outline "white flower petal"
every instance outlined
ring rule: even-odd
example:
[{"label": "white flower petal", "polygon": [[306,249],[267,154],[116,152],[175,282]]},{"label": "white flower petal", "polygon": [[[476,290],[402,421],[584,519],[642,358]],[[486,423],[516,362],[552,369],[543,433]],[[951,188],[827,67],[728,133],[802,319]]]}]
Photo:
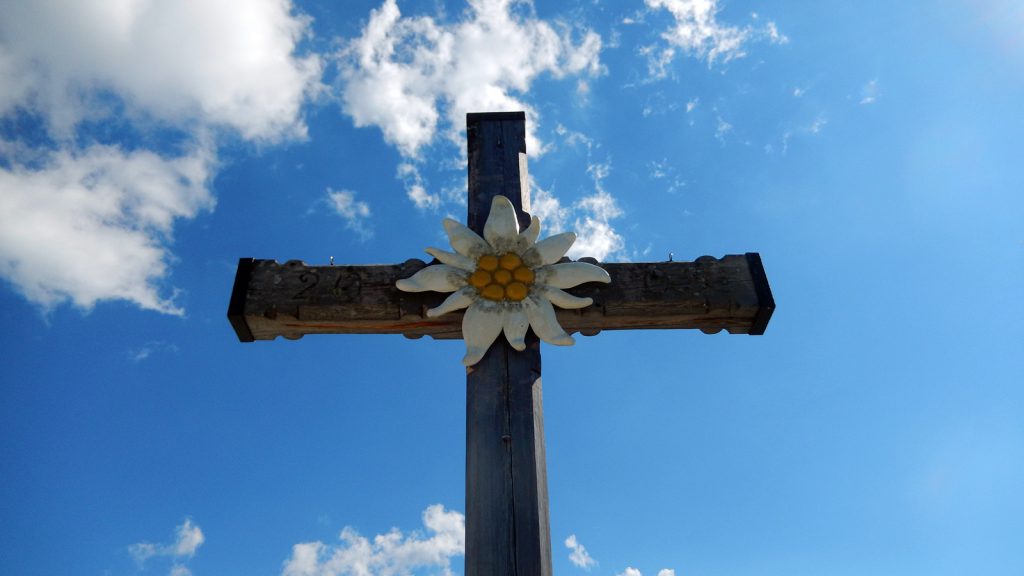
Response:
[{"label": "white flower petal", "polygon": [[449,295],[439,306],[427,310],[426,315],[431,318],[437,317],[446,313],[468,307],[476,300],[476,289],[471,286],[466,286]]},{"label": "white flower petal", "polygon": [[476,269],[476,261],[457,253],[453,253],[435,248],[428,248],[424,251],[434,257],[442,263],[471,272]]},{"label": "white flower petal", "polygon": [[483,230],[484,237],[492,247],[501,250],[500,246],[504,244],[512,244],[518,237],[519,229],[514,206],[507,197],[499,195],[493,198],[491,208]]},{"label": "white flower petal", "polygon": [[528,249],[534,245],[541,230],[541,223],[539,217],[533,216],[531,220],[531,224],[516,237],[512,251],[520,255],[525,253]]},{"label": "white flower petal", "polygon": [[575,241],[576,237],[575,233],[571,232],[566,232],[549,237],[537,243],[522,255],[524,263],[533,268],[542,265],[552,264],[556,262],[564,256]]},{"label": "white flower petal", "polygon": [[525,336],[529,327],[529,320],[521,305],[513,305],[506,309],[503,324],[503,330],[506,338],[514,349],[522,352],[525,348]]},{"label": "white flower petal", "polygon": [[610,283],[611,279],[607,271],[600,267],[586,262],[567,262],[541,267],[536,272],[536,282],[557,288],[571,288],[587,282],[595,282]]},{"label": "white flower petal", "polygon": [[483,254],[492,252],[491,248],[483,238],[464,225],[450,218],[446,218],[443,222],[444,227],[449,237],[450,243],[456,252],[471,259],[476,260]]},{"label": "white flower petal", "polygon": [[545,298],[531,295],[524,303],[524,309],[529,319],[530,324],[537,336],[546,342],[557,345],[574,345],[574,339],[559,325],[552,304]]},{"label": "white flower petal", "polygon": [[589,306],[593,303],[593,299],[589,297],[578,297],[570,294],[558,288],[547,286],[541,287],[544,296],[554,305],[566,309],[574,309],[583,308]]},{"label": "white flower petal", "polygon": [[421,292],[426,291],[451,292],[466,285],[467,272],[451,266],[441,264],[425,267],[409,278],[398,280],[396,284],[397,288],[406,292]]},{"label": "white flower petal", "polygon": [[502,330],[503,324],[504,308],[497,304],[478,300],[468,308],[463,319],[462,329],[467,351],[463,361],[464,366],[471,366],[477,363],[484,355]]}]

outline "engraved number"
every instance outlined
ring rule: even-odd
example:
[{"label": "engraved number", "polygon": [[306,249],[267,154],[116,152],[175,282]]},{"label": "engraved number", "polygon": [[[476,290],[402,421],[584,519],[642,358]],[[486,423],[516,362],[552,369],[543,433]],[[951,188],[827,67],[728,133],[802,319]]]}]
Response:
[{"label": "engraved number", "polygon": [[294,295],[293,294],[292,299],[304,299],[313,288],[316,287],[319,281],[319,275],[313,272],[306,271],[300,274],[299,281],[303,284],[303,288]]}]

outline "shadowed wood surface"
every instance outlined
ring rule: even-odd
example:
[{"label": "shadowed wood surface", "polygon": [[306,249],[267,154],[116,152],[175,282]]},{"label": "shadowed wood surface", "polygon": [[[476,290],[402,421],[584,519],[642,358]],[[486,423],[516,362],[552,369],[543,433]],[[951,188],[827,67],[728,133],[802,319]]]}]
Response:
[{"label": "shadowed wood surface", "polygon": [[[404,293],[395,288],[396,280],[409,277],[427,264],[417,259],[394,265],[346,266],[310,266],[296,260],[280,264],[273,260],[241,259],[228,315],[241,341],[271,340],[279,336],[294,339],[310,334],[375,333],[404,334],[410,337],[461,338],[462,311],[450,313],[438,318],[427,318],[424,311],[441,303],[447,295],[439,293]],[[581,310],[557,310],[559,323],[568,331],[591,335],[603,330],[634,329],[700,329],[709,333],[725,330],[734,334],[763,334],[775,305],[757,253],[716,258],[702,257],[693,262],[625,263],[598,263],[611,275],[611,284],[589,283],[566,291],[575,295],[594,297],[595,305]]]},{"label": "shadowed wood surface", "polygon": [[[541,363],[539,339],[531,330],[525,335],[526,350],[516,352],[502,335],[494,341],[479,362],[467,369],[466,532],[465,576],[552,576],[541,384]],[[501,195],[511,201],[521,228],[528,224],[529,191],[526,183],[525,113],[471,114],[467,116],[468,162],[468,226],[481,236],[495,196]]]}]

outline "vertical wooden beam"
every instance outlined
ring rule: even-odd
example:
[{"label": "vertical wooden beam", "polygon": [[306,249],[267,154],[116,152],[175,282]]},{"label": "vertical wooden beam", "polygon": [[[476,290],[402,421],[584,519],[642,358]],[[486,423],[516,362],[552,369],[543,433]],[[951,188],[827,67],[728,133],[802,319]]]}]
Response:
[{"label": "vertical wooden beam", "polygon": [[[500,336],[478,364],[467,369],[466,542],[465,576],[552,576],[543,418],[540,347],[538,339],[531,331],[526,338],[527,348],[522,352],[516,351]],[[481,235],[494,195],[508,196],[515,208],[522,228],[530,222],[523,208],[529,206],[528,190],[521,187],[520,154],[525,154],[525,116],[522,112],[467,114],[469,181],[468,226]]]}]

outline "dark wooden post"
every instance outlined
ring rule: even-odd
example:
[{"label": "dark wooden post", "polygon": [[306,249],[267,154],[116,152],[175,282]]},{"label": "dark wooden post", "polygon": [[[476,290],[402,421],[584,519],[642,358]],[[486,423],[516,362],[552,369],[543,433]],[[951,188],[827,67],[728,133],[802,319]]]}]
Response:
[{"label": "dark wooden post", "polygon": [[[548,576],[552,575],[543,420],[540,347],[538,339],[532,332],[528,333],[526,350],[517,353],[500,335],[479,363],[467,369],[466,542],[465,576]],[[467,114],[469,180],[468,226],[481,235],[494,195],[505,195],[515,205],[521,228],[529,224],[529,217],[523,210],[529,206],[528,188],[523,186],[526,175],[520,174],[521,154],[525,154],[525,116],[523,112]]]}]

